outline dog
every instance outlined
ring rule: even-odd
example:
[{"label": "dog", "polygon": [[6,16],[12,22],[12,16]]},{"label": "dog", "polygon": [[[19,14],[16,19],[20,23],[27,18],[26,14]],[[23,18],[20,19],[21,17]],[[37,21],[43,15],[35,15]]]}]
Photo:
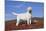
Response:
[{"label": "dog", "polygon": [[33,8],[29,7],[27,8],[27,12],[25,13],[18,14],[14,12],[12,12],[12,14],[17,16],[17,21],[16,25],[17,27],[20,21],[20,19],[25,20],[27,20],[27,23],[28,25],[31,24],[31,18],[32,14],[31,16],[32,9]]}]

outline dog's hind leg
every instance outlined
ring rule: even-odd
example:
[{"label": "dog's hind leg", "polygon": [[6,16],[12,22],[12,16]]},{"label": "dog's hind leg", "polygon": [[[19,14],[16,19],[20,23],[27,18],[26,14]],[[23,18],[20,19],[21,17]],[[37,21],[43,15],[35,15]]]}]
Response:
[{"label": "dog's hind leg", "polygon": [[17,17],[17,21],[16,26],[18,26],[19,22],[20,19]]}]

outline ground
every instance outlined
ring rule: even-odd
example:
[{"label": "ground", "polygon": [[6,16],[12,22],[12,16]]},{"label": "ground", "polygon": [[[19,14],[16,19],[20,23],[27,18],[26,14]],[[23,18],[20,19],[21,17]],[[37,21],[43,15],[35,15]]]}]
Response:
[{"label": "ground", "polygon": [[37,22],[33,22],[36,20],[32,21],[32,23],[28,25],[27,25],[26,21],[20,22],[18,26],[16,26],[16,21],[14,20],[10,21],[6,21],[5,24],[5,31],[12,30],[19,30],[30,29],[37,29],[45,27],[44,26],[44,21],[42,20],[37,20]]}]

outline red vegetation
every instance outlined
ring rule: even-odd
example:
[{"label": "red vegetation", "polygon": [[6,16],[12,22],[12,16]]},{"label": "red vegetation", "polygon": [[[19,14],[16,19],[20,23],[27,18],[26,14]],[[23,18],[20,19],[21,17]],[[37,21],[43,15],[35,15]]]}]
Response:
[{"label": "red vegetation", "polygon": [[12,30],[18,30],[29,29],[34,29],[43,28],[44,26],[44,22],[40,20],[37,22],[32,22],[32,24],[28,25],[27,25],[25,21],[24,23],[22,22],[17,26],[16,27],[16,22],[14,21],[6,22],[5,25],[5,31]]}]

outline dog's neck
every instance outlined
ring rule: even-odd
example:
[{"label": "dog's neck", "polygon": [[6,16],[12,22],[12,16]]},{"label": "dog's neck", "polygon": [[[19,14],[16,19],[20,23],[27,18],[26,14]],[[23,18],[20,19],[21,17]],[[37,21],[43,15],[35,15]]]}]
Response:
[{"label": "dog's neck", "polygon": [[29,13],[29,11],[25,12],[28,13]]}]

